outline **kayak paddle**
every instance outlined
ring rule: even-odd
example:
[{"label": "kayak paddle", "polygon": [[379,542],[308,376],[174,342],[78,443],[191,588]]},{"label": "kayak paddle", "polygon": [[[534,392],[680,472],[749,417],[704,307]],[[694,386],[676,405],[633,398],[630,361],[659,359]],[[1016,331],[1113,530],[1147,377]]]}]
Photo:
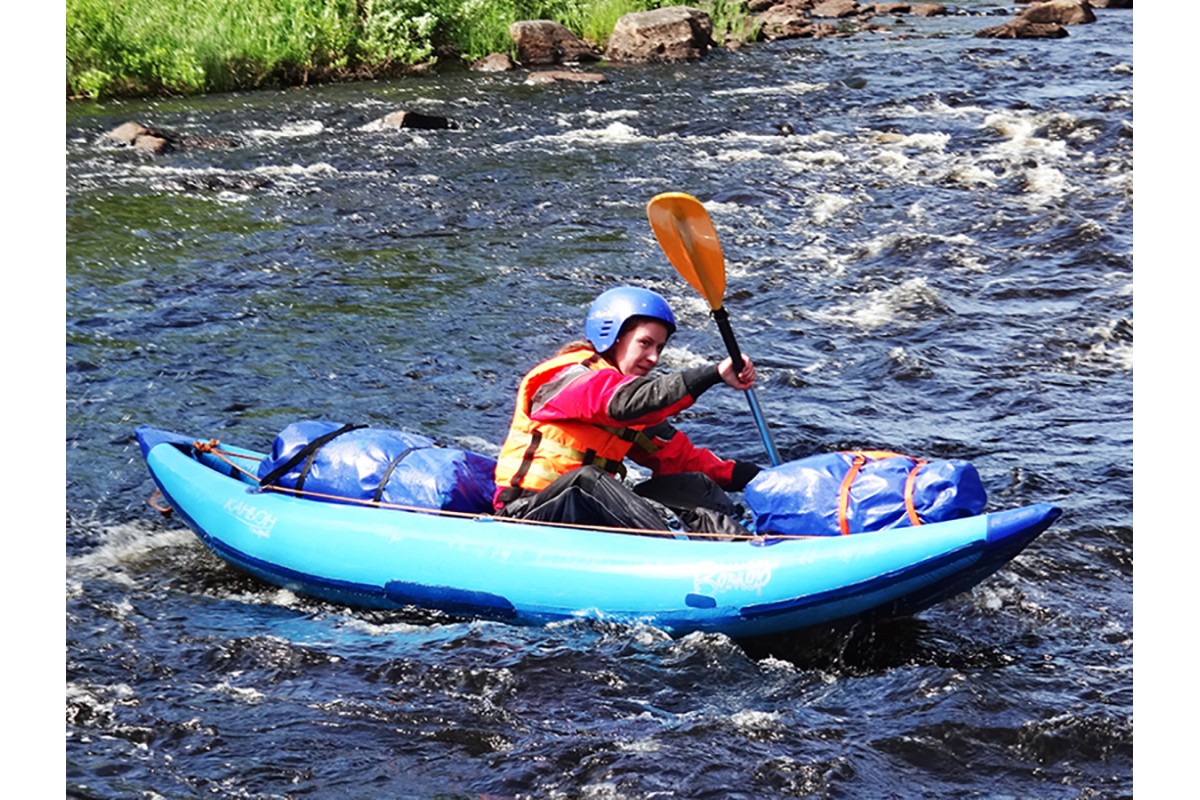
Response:
[{"label": "kayak paddle", "polygon": [[[723,307],[725,288],[725,263],[717,234],[708,214],[698,199],[685,193],[671,192],[657,195],[648,204],[647,213],[651,226],[664,253],[680,275],[703,295],[708,302],[736,371],[740,372],[745,364],[730,325],[728,313]],[[772,466],[778,466],[781,462],[752,388],[745,391],[750,409]]]}]

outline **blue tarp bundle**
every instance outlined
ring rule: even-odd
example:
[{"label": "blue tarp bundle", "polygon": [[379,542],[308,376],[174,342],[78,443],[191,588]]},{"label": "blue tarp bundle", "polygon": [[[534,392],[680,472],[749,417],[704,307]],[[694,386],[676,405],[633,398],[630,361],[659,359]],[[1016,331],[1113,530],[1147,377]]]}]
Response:
[{"label": "blue tarp bundle", "polygon": [[309,420],[290,424],[275,438],[270,457],[261,463],[257,475],[265,483],[309,493],[314,499],[336,502],[343,499],[473,513],[491,512],[495,461],[477,453],[439,446],[429,437],[401,431],[349,425],[329,421]]},{"label": "blue tarp bundle", "polygon": [[744,499],[754,516],[757,532],[791,535],[834,535],[872,531],[913,525],[905,495],[911,479],[911,507],[922,523],[939,522],[982,513],[987,496],[975,466],[965,460],[925,461],[898,454],[866,451],[820,454],[761,471],[745,489]]}]

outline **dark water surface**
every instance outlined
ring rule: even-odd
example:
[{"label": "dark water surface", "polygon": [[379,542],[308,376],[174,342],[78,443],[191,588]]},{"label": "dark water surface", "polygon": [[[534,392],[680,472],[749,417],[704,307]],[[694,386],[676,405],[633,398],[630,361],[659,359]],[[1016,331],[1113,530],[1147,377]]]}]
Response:
[{"label": "dark water surface", "polygon": [[[991,41],[970,36],[996,18],[959,15],[896,26],[907,34],[758,45],[689,65],[607,69],[604,85],[524,86],[522,74],[473,75],[67,108],[66,791],[75,797],[1102,798],[1132,797],[1132,267],[1132,11],[1102,11],[1063,41]],[[665,357],[668,369],[720,357],[722,346],[704,303],[663,259],[644,216],[645,202],[663,190],[689,191],[707,202],[729,260],[727,305],[742,344],[760,366],[759,400],[785,459],[856,445],[975,461],[995,509],[1041,501],[1062,505],[1066,516],[1009,567],[973,591],[907,621],[751,643],[584,622],[535,629],[350,610],[297,597],[233,572],[174,519],[162,520],[144,503],[152,488],[131,434],[142,422],[262,449],[288,421],[317,417],[409,428],[493,454],[505,433],[518,376],[579,331],[588,300],[614,283],[637,282],[666,294],[683,322]],[[742,397],[714,390],[679,421],[696,440],[730,457],[766,460]],[[234,134],[246,143],[236,150],[183,150],[152,160],[95,145],[98,135],[129,119],[190,134]],[[462,121],[458,131],[376,131],[370,123],[401,107]]]}]

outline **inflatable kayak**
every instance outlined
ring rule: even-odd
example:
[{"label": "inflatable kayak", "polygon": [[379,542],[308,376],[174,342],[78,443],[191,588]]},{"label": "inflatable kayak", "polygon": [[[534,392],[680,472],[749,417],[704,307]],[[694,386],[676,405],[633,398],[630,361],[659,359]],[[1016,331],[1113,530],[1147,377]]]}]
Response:
[{"label": "inflatable kayak", "polygon": [[749,638],[851,620],[910,615],[973,587],[1010,561],[1061,515],[1057,506],[1041,504],[937,523],[842,536],[703,539],[645,535],[503,520],[486,514],[440,513],[411,509],[328,502],[260,488],[253,469],[265,454],[223,444],[216,448],[179,434],[144,426],[135,432],[150,472],[166,502],[213,552],[234,566],[272,584],[331,602],[374,609],[426,608],[455,616],[533,625],[581,617],[652,625],[677,636],[699,630]]}]

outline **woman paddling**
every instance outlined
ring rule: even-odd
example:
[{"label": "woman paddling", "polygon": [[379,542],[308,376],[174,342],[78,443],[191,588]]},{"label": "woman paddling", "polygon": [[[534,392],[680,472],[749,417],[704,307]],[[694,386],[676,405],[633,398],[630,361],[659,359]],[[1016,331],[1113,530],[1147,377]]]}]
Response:
[{"label": "woman paddling", "polygon": [[[591,305],[585,324],[586,340],[566,345],[557,355],[533,368],[520,383],[512,424],[497,463],[494,505],[498,515],[531,520],[611,527],[746,533],[731,516],[735,509],[724,490],[739,491],[760,471],[753,463],[723,459],[693,443],[666,420],[694,404],[704,391],[722,382],[740,391],[753,387],[756,370],[748,357],[740,373],[734,371],[731,359],[658,377],[649,377],[677,323],[668,304],[659,294],[638,287],[618,287],[601,293]],[[632,488],[623,482],[625,457],[651,469],[654,477]]]}]

